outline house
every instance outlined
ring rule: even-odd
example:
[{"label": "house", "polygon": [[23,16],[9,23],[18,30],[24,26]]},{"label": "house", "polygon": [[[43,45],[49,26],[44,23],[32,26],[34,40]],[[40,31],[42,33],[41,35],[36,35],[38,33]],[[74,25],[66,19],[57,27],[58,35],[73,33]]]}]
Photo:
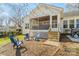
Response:
[{"label": "house", "polygon": [[5,27],[4,26],[0,26],[0,32],[5,32]]},{"label": "house", "polygon": [[0,38],[3,37],[4,34],[5,36],[6,32],[5,26],[0,26]]},{"label": "house", "polygon": [[68,12],[64,13],[64,9],[59,7],[53,6],[46,4],[39,4],[36,8],[31,11],[29,15],[25,17],[24,22],[22,26],[22,33],[24,34],[29,33],[31,37],[32,36],[36,35],[37,32],[41,33],[41,38],[49,38],[51,40],[55,41],[59,41],[60,37],[61,32],[62,33],[66,33],[64,32],[70,33],[71,26],[72,28],[76,28],[76,30],[79,26],[79,12],[78,11],[72,12]]},{"label": "house", "polygon": [[16,27],[14,26],[10,26],[8,27],[4,26],[0,26],[0,32],[4,33],[4,32],[8,33],[9,32],[16,32]]},{"label": "house", "polygon": [[[61,22],[63,18],[63,8],[58,7],[54,6],[51,6],[47,4],[40,4],[33,10],[32,11],[27,17],[26,15],[26,19],[25,17],[24,22],[22,26],[23,28],[22,27],[23,31],[22,29],[23,34],[30,33],[30,36],[35,36],[37,32],[41,33],[41,38],[46,38],[51,37],[49,38],[58,39],[56,41],[60,40],[59,39],[59,37],[62,27],[61,25],[63,24]],[[49,27],[51,30],[51,31],[50,33],[49,31]],[[52,33],[52,36],[49,35],[51,35]],[[49,34],[47,33],[49,32]]]}]

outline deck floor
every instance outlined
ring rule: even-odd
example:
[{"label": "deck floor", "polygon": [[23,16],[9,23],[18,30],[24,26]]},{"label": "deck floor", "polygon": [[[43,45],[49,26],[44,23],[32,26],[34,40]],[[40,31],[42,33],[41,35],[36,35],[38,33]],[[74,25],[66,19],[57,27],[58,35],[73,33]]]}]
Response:
[{"label": "deck floor", "polygon": [[10,43],[5,46],[1,48],[0,49],[0,55],[11,56],[42,56],[40,55],[45,56],[43,55],[47,56],[45,55],[49,56],[53,55],[54,51],[58,48],[55,46],[50,46],[41,44],[44,42],[40,41],[26,41],[24,42],[26,47],[27,47],[27,51],[26,49],[13,49],[12,45]]},{"label": "deck floor", "polygon": [[[57,46],[54,46],[54,45],[45,45],[43,44],[45,41],[33,41],[32,39],[31,41],[24,41],[25,44],[24,43],[25,47],[27,47],[27,50],[24,49],[13,49],[13,48],[12,46],[11,43],[6,44],[5,46],[2,47],[0,47],[0,56],[79,56],[79,43],[76,43],[76,42],[72,42],[66,36],[62,36],[62,39],[64,41],[60,42],[60,49],[56,53],[55,52],[59,48]],[[55,53],[55,54],[54,53]]]}]

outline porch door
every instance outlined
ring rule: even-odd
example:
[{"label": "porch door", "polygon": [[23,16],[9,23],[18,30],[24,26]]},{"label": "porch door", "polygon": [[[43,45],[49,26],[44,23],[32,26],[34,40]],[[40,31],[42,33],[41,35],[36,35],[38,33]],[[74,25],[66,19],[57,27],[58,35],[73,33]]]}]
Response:
[{"label": "porch door", "polygon": [[58,29],[57,22],[58,24],[57,15],[54,16],[52,16],[52,31],[57,31]]}]

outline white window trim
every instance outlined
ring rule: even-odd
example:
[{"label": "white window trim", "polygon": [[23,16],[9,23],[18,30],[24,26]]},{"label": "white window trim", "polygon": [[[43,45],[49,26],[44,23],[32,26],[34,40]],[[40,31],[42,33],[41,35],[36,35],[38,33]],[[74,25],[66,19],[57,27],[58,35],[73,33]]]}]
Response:
[{"label": "white window trim", "polygon": [[64,25],[64,21],[67,21],[67,28],[62,27],[65,29],[68,29],[69,27],[69,23],[68,22],[70,21],[66,20],[63,20],[63,27]]},{"label": "white window trim", "polygon": [[74,20],[74,29],[75,27],[75,19],[70,19],[69,22],[69,29],[70,27],[70,21],[73,20]]},{"label": "white window trim", "polygon": [[[51,19],[50,17],[51,21],[50,20],[51,24],[51,30],[54,31],[58,31],[58,26],[59,18],[58,20],[59,14],[54,14],[56,15],[51,15]],[[57,27],[56,28],[52,28],[52,16],[57,16]]]},{"label": "white window trim", "polygon": [[76,24],[76,28],[79,29],[79,28],[77,28],[77,20],[79,20],[79,18],[77,18],[76,21],[75,26]]}]

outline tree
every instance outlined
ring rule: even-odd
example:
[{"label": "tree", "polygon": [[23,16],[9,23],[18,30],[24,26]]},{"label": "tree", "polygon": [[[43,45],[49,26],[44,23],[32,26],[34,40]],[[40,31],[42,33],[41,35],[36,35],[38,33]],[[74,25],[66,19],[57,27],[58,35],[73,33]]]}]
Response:
[{"label": "tree", "polygon": [[4,10],[0,8],[0,26],[2,26],[3,20],[1,17],[1,15],[4,11]]},{"label": "tree", "polygon": [[22,3],[20,4],[8,4],[8,6],[9,6],[13,9],[11,10],[15,13],[12,14],[15,14],[11,16],[10,19],[14,22],[16,23],[16,28],[21,30],[22,28],[22,24],[24,19],[32,9],[33,8],[29,6],[34,6],[34,4]]},{"label": "tree", "polygon": [[67,3],[66,6],[67,11],[75,11],[79,10],[79,3]]},{"label": "tree", "polygon": [[2,25],[3,23],[3,19],[0,18],[0,26],[4,26]]},{"label": "tree", "polygon": [[8,4],[9,8],[10,6],[12,10],[13,13],[14,11],[13,15],[9,16],[9,19],[14,22],[15,22],[16,26],[16,28],[20,28],[21,30],[22,26],[23,20],[26,16],[28,11],[28,4],[27,3],[25,4]]},{"label": "tree", "polygon": [[10,3],[12,4],[0,4],[0,6],[3,5],[11,9],[11,11],[7,12],[6,11],[6,7],[5,9],[1,8],[0,10],[3,9],[4,13],[7,13],[9,15],[3,14],[5,15],[1,14],[2,15],[4,15],[0,17],[1,21],[0,20],[0,24],[2,24],[2,21],[5,20],[6,20],[5,23],[8,28],[11,22],[13,22],[15,23],[16,28],[20,28],[21,30],[22,26],[21,26],[23,22],[23,19],[27,16],[28,12],[32,10],[32,8],[31,9],[29,5],[31,5],[32,7],[33,4],[32,5],[27,3],[14,4]]}]

